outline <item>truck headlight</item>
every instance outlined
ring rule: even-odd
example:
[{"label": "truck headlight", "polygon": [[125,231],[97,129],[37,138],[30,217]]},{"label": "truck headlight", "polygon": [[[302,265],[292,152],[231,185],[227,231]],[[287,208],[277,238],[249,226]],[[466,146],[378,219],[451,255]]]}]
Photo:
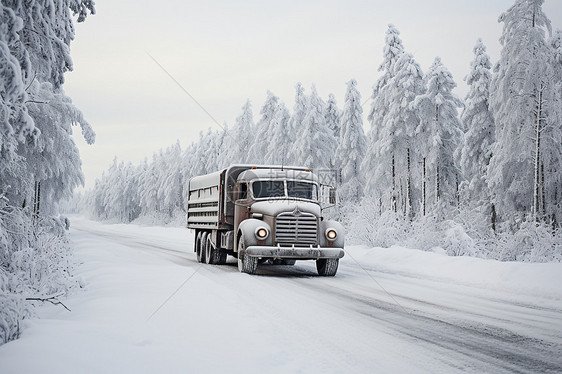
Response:
[{"label": "truck headlight", "polygon": [[328,228],[325,233],[326,238],[330,241],[334,241],[336,240],[338,235],[336,230],[332,228]]},{"label": "truck headlight", "polygon": [[256,238],[259,240],[265,240],[269,235],[269,230],[268,230],[264,227],[258,227],[255,232]]}]

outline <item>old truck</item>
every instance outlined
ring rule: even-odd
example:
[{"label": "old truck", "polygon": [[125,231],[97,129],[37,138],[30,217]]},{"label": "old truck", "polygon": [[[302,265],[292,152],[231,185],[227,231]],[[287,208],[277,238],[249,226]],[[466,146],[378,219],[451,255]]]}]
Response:
[{"label": "old truck", "polygon": [[323,276],[334,276],[337,272],[339,261],[344,255],[344,231],[342,225],[335,221],[323,219],[319,191],[324,187],[319,184],[317,176],[305,167],[233,165],[225,169],[209,174],[190,178],[188,189],[187,227],[196,231],[194,248],[199,262],[210,264],[226,264],[228,254],[237,258],[239,271],[254,275],[259,265],[265,262],[278,264],[293,265],[296,260],[315,260],[318,273]]}]

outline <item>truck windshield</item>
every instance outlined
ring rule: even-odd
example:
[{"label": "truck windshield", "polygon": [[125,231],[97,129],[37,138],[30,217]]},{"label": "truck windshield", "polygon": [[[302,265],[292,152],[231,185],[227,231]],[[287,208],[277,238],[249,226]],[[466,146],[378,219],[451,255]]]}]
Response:
[{"label": "truck windshield", "polygon": [[285,197],[284,185],[284,181],[256,181],[252,183],[252,191],[255,199],[261,198],[280,197]]},{"label": "truck windshield", "polygon": [[317,186],[313,183],[297,181],[268,180],[270,181],[254,181],[252,184],[252,191],[255,199],[265,198],[286,197],[285,189],[285,182],[287,190],[288,197],[312,200],[317,200]]},{"label": "truck windshield", "polygon": [[317,192],[316,185],[312,183],[292,181],[287,181],[287,188],[288,196],[291,197],[306,199],[313,200],[317,200]]}]

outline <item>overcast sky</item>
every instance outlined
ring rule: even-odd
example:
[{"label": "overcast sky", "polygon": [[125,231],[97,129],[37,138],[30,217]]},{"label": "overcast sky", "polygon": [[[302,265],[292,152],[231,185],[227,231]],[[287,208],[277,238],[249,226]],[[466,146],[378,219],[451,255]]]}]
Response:
[{"label": "overcast sky", "polygon": [[[136,163],[179,140],[184,147],[197,139],[201,130],[221,128],[155,63],[151,56],[220,123],[233,124],[246,100],[251,99],[256,121],[268,90],[279,96],[289,109],[293,107],[295,83],[302,82],[308,93],[313,83],[324,100],[333,92],[341,109],[347,80],[355,77],[364,101],[368,99],[378,77],[386,29],[390,22],[398,28],[406,50],[413,54],[426,72],[436,56],[440,56],[457,81],[457,95],[464,98],[467,88],[463,80],[469,70],[473,47],[478,37],[483,39],[494,62],[499,58],[501,28],[496,19],[513,4],[515,0],[346,0],[222,1],[160,0],[96,0],[96,14],[76,26],[76,39],[71,46],[75,71],[66,74],[65,91],[83,112],[97,134],[96,144],[88,146],[75,134],[82,158],[87,187],[91,187],[115,158]],[[562,0],[546,0],[544,10],[552,22],[553,29],[562,28]],[[366,113],[370,106],[368,102],[364,107]]]}]

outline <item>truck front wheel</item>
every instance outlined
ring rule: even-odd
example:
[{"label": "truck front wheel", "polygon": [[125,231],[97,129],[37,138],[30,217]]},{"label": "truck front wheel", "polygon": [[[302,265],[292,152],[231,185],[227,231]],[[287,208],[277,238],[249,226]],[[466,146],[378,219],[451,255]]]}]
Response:
[{"label": "truck front wheel", "polygon": [[334,276],[336,275],[339,263],[339,259],[319,259],[317,260],[316,261],[316,265],[318,273],[321,276]]},{"label": "truck front wheel", "polygon": [[258,264],[258,258],[249,256],[246,255],[246,247],[245,240],[242,234],[239,239],[238,246],[238,268],[240,272],[251,274],[255,274]]}]

